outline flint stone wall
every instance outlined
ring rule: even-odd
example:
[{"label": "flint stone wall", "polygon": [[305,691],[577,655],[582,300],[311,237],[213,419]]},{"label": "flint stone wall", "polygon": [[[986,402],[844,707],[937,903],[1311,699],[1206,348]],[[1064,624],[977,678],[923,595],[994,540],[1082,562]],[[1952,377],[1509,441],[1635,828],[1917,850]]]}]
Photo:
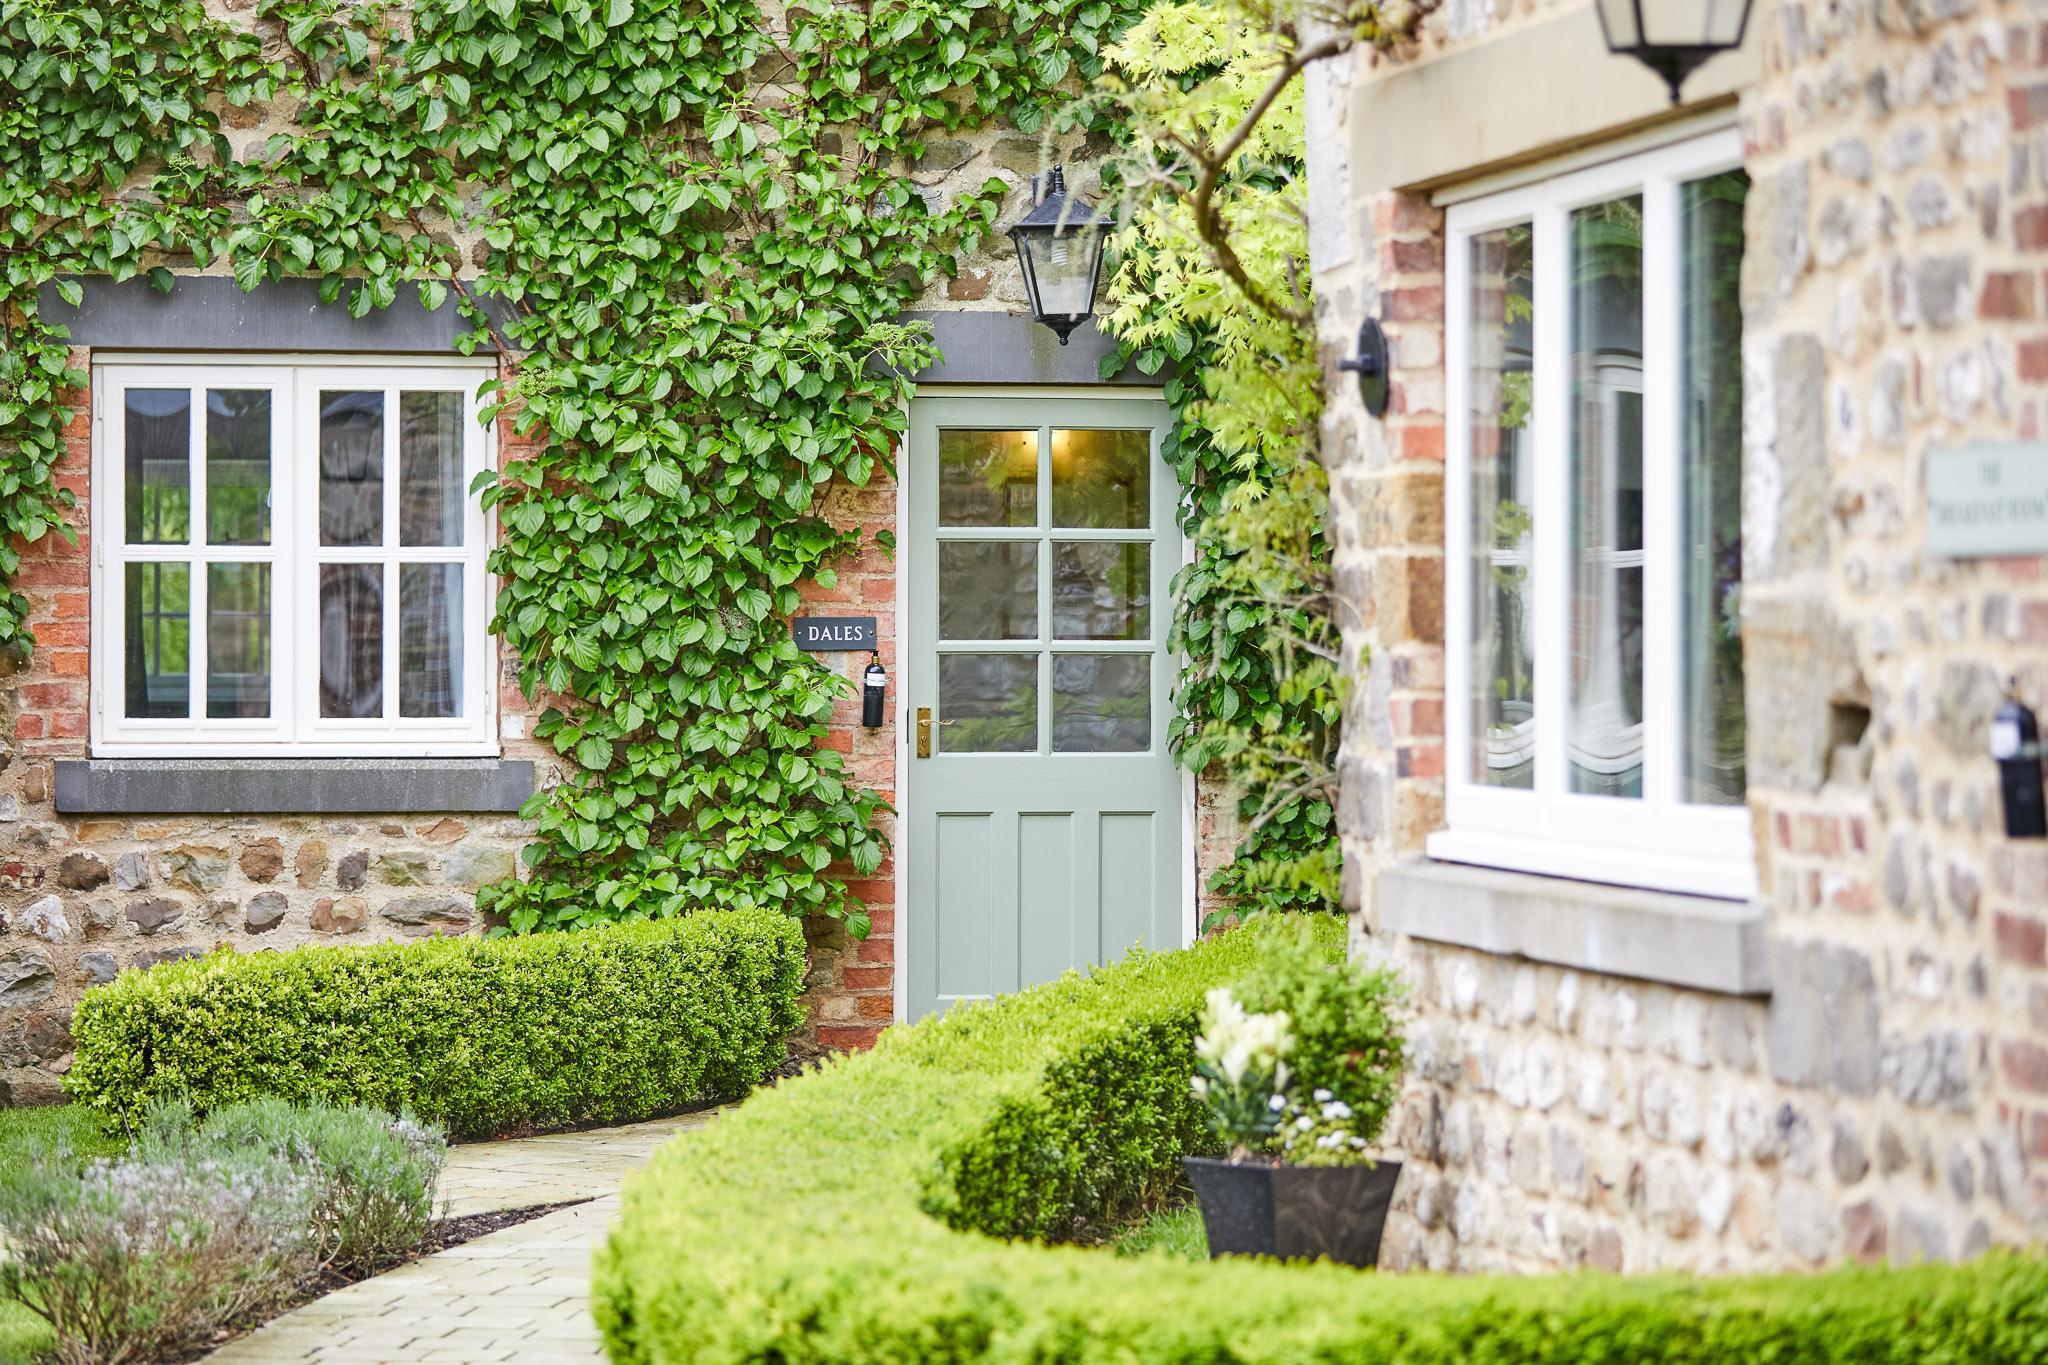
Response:
[{"label": "flint stone wall", "polygon": [[[1443,217],[1424,194],[1353,194],[1315,231],[1320,330],[1331,367],[1326,436],[1348,657],[1365,659],[1346,720],[1341,825],[1358,951],[1399,963],[1416,991],[1415,1067],[1388,1142],[1408,1164],[1388,1238],[1393,1264],[1458,1269],[1765,1269],[1856,1259],[1951,1258],[2048,1235],[2048,845],[2003,839],[1987,727],[2008,678],[2036,710],[2048,710],[2048,590],[2042,558],[1943,562],[1923,554],[1925,452],[1972,440],[2037,441],[2048,365],[2048,8],[1983,0],[1819,5],[1758,0],[1763,73],[1736,107],[1751,177],[1745,265],[1745,585],[1750,810],[1772,970],[1768,997],[1724,996],[1521,961],[1381,931],[1375,885],[1381,869],[1415,858],[1443,819]],[[1351,109],[1367,83],[1400,78],[1401,61],[1374,58],[1316,73],[1310,84],[1311,176],[1350,184]],[[1334,370],[1366,315],[1382,319],[1394,344],[1394,406],[1385,422],[1365,418],[1350,377]],[[1447,6],[1415,57],[1509,37],[1529,7]]]}]

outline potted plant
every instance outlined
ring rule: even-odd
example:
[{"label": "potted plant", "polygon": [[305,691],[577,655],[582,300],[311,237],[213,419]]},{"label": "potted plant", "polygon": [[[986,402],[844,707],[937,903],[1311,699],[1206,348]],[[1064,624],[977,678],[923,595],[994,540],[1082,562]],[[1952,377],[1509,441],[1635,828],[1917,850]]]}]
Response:
[{"label": "potted plant", "polygon": [[1401,1164],[1371,1155],[1397,1094],[1404,1058],[1401,1030],[1393,1015],[1400,989],[1392,973],[1334,961],[1305,933],[1276,947],[1247,980],[1208,992],[1191,1085],[1226,1156],[1183,1158],[1201,1209],[1211,1255],[1248,1254],[1373,1266]]}]

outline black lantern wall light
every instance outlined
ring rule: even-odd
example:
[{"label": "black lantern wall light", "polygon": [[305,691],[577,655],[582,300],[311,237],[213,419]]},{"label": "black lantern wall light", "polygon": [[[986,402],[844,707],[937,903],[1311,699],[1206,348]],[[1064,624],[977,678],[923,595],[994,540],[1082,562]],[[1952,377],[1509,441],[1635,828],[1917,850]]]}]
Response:
[{"label": "black lantern wall light", "polygon": [[1689,74],[1717,54],[1741,47],[1753,0],[1596,0],[1596,7],[1609,51],[1634,57],[1667,82],[1673,104],[1679,103],[1681,86]]},{"label": "black lantern wall light", "polygon": [[1055,166],[1045,178],[1042,195],[1040,176],[1031,178],[1032,209],[1008,231],[1017,251],[1030,304],[1035,319],[1053,330],[1064,347],[1075,329],[1093,312],[1106,238],[1115,225],[1113,217],[1068,194],[1062,166]]}]

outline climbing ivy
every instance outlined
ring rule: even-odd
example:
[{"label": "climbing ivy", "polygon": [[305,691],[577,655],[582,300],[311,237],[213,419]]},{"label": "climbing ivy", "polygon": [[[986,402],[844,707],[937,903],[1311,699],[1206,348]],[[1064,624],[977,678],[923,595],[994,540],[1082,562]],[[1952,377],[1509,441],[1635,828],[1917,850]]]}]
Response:
[{"label": "climbing ivy", "polygon": [[[884,850],[871,822],[881,805],[819,741],[846,683],[793,648],[782,625],[806,579],[830,586],[842,560],[889,553],[887,537],[826,519],[827,495],[888,471],[912,371],[933,356],[928,331],[896,319],[991,231],[1007,186],[998,179],[942,196],[909,177],[930,133],[1003,121],[1029,133],[1057,108],[1093,127],[1113,127],[1144,108],[1074,99],[1145,6],[1125,0],[259,0],[251,18],[222,19],[197,0],[0,0],[0,589],[19,571],[14,545],[65,533],[72,499],[52,479],[81,375],[37,301],[46,285],[75,302],[71,277],[227,269],[243,287],[307,276],[359,318],[411,289],[431,308],[453,296],[474,332],[513,361],[487,398],[524,438],[476,490],[501,528],[489,562],[501,585],[493,620],[528,692],[550,699],[535,734],[573,762],[571,779],[533,799],[528,878],[487,888],[481,900],[521,931],[752,903],[868,924],[837,873],[873,871]],[[1320,487],[1300,457],[1314,421],[1313,353],[1298,335],[1233,331],[1168,213],[1160,236],[1129,237],[1116,325],[1144,369],[1181,364],[1167,391],[1181,418],[1168,452],[1190,488],[1197,563],[1183,576],[1177,637],[1191,656],[1173,735],[1188,763],[1224,762],[1246,782],[1253,832],[1223,885],[1312,900],[1327,893],[1327,801],[1305,791],[1268,808],[1283,765],[1334,742],[1335,696],[1324,672],[1294,667],[1275,639],[1323,640],[1313,584],[1292,566],[1318,559]],[[1142,51],[1201,31],[1201,7],[1164,3],[1125,46],[1125,76],[1143,85]],[[1262,140],[1231,192],[1297,196],[1287,159]],[[0,650],[27,652],[26,599],[0,590]],[[1167,72],[1166,88],[1204,100],[1200,76],[1231,70],[1215,51]],[[1140,285],[1162,300],[1157,324],[1136,321]],[[1276,393],[1297,406],[1261,436]]]},{"label": "climbing ivy", "polygon": [[[1176,580],[1174,636],[1184,659],[1171,734],[1181,763],[1197,772],[1219,770],[1235,790],[1241,833],[1234,857],[1211,876],[1210,888],[1227,908],[1325,909],[1336,904],[1341,863],[1332,810],[1343,684],[1338,635],[1330,611],[1327,484],[1318,458],[1322,376],[1305,293],[1308,274],[1301,82],[1288,79],[1236,151],[1222,158],[1215,198],[1246,286],[1268,300],[1291,302],[1299,317],[1260,308],[1228,275],[1198,228],[1191,190],[1199,179],[1199,159],[1227,140],[1299,47],[1288,14],[1254,0],[1196,3],[1167,0],[1154,6],[1110,49],[1106,86],[1127,140],[1116,166],[1128,186],[1118,272],[1109,283],[1107,327],[1123,343],[1120,357],[1149,373],[1168,373],[1165,392],[1177,419],[1166,450],[1186,490],[1182,527],[1194,545],[1193,561]],[[1352,5],[1323,17],[1366,25],[1368,41],[1379,31],[1375,7]]]},{"label": "climbing ivy", "polygon": [[[70,415],[69,396],[87,381],[69,362],[69,348],[38,317],[38,289],[64,271],[134,275],[155,243],[177,236],[186,222],[203,237],[209,214],[191,210],[203,163],[226,154],[209,96],[241,104],[271,95],[275,82],[259,59],[254,37],[220,31],[197,0],[92,5],[45,0],[0,0],[0,654],[24,659],[30,650],[26,598],[10,586],[21,565],[17,544],[33,546],[52,533],[76,540],[66,519],[74,499],[53,481]],[[146,197],[118,193],[138,175],[153,185]],[[75,303],[78,287],[66,282],[59,290]]]},{"label": "climbing ivy", "polygon": [[[0,220],[8,336],[0,360],[0,530],[30,543],[63,526],[70,498],[51,483],[73,388],[63,335],[38,316],[37,287],[64,276],[227,266],[242,286],[307,275],[359,317],[413,287],[430,308],[454,293],[476,332],[518,363],[488,399],[531,444],[476,489],[501,526],[489,565],[502,582],[492,626],[518,658],[521,685],[552,700],[535,733],[575,762],[572,779],[532,800],[531,878],[487,888],[482,900],[519,930],[738,904],[836,916],[865,933],[867,917],[831,871],[872,872],[884,851],[871,819],[882,806],[819,741],[845,682],[793,648],[782,625],[805,579],[831,585],[839,560],[890,549],[821,515],[830,489],[864,485],[889,468],[911,371],[933,358],[928,331],[894,320],[991,230],[1007,187],[999,178],[941,197],[906,177],[930,132],[1002,120],[1028,131],[1100,68],[1100,48],[1138,7],[1099,0],[552,0],[257,0],[253,33],[208,15],[199,0],[0,0]],[[25,599],[0,597],[0,644],[26,649]],[[238,148],[223,129],[270,108],[294,112]]]}]

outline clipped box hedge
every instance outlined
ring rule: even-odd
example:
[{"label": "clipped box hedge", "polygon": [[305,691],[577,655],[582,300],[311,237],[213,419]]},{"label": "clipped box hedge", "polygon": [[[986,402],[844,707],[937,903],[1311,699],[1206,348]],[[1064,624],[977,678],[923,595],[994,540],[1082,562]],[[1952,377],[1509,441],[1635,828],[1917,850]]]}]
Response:
[{"label": "clipped box hedge", "polygon": [[1186,1088],[1195,1018],[1205,990],[1238,977],[1269,932],[1254,926],[1182,953],[1149,956],[886,1034],[876,1050],[759,1094],[709,1129],[666,1147],[626,1187],[622,1216],[597,1261],[594,1306],[612,1361],[878,1365],[958,1361],[1285,1365],[1307,1362],[1597,1362],[2036,1362],[2048,1358],[2048,1262],[1998,1255],[1966,1266],[1715,1280],[1578,1275],[1521,1279],[1370,1275],[1339,1268],[1236,1261],[1200,1264],[990,1237],[983,1232],[1060,1234],[1172,1180],[1180,1152],[1200,1131]]},{"label": "clipped box hedge", "polygon": [[529,937],[455,938],[245,954],[226,952],[123,976],[84,995],[73,1024],[77,1053],[66,1083],[73,1096],[132,1128],[154,1097],[183,1095],[202,1109],[264,1095],[367,1104],[441,1122],[457,1137],[640,1119],[709,1098],[737,1095],[774,1073],[784,1059],[784,1037],[802,1022],[803,936],[795,918],[766,910],[739,910]]}]

